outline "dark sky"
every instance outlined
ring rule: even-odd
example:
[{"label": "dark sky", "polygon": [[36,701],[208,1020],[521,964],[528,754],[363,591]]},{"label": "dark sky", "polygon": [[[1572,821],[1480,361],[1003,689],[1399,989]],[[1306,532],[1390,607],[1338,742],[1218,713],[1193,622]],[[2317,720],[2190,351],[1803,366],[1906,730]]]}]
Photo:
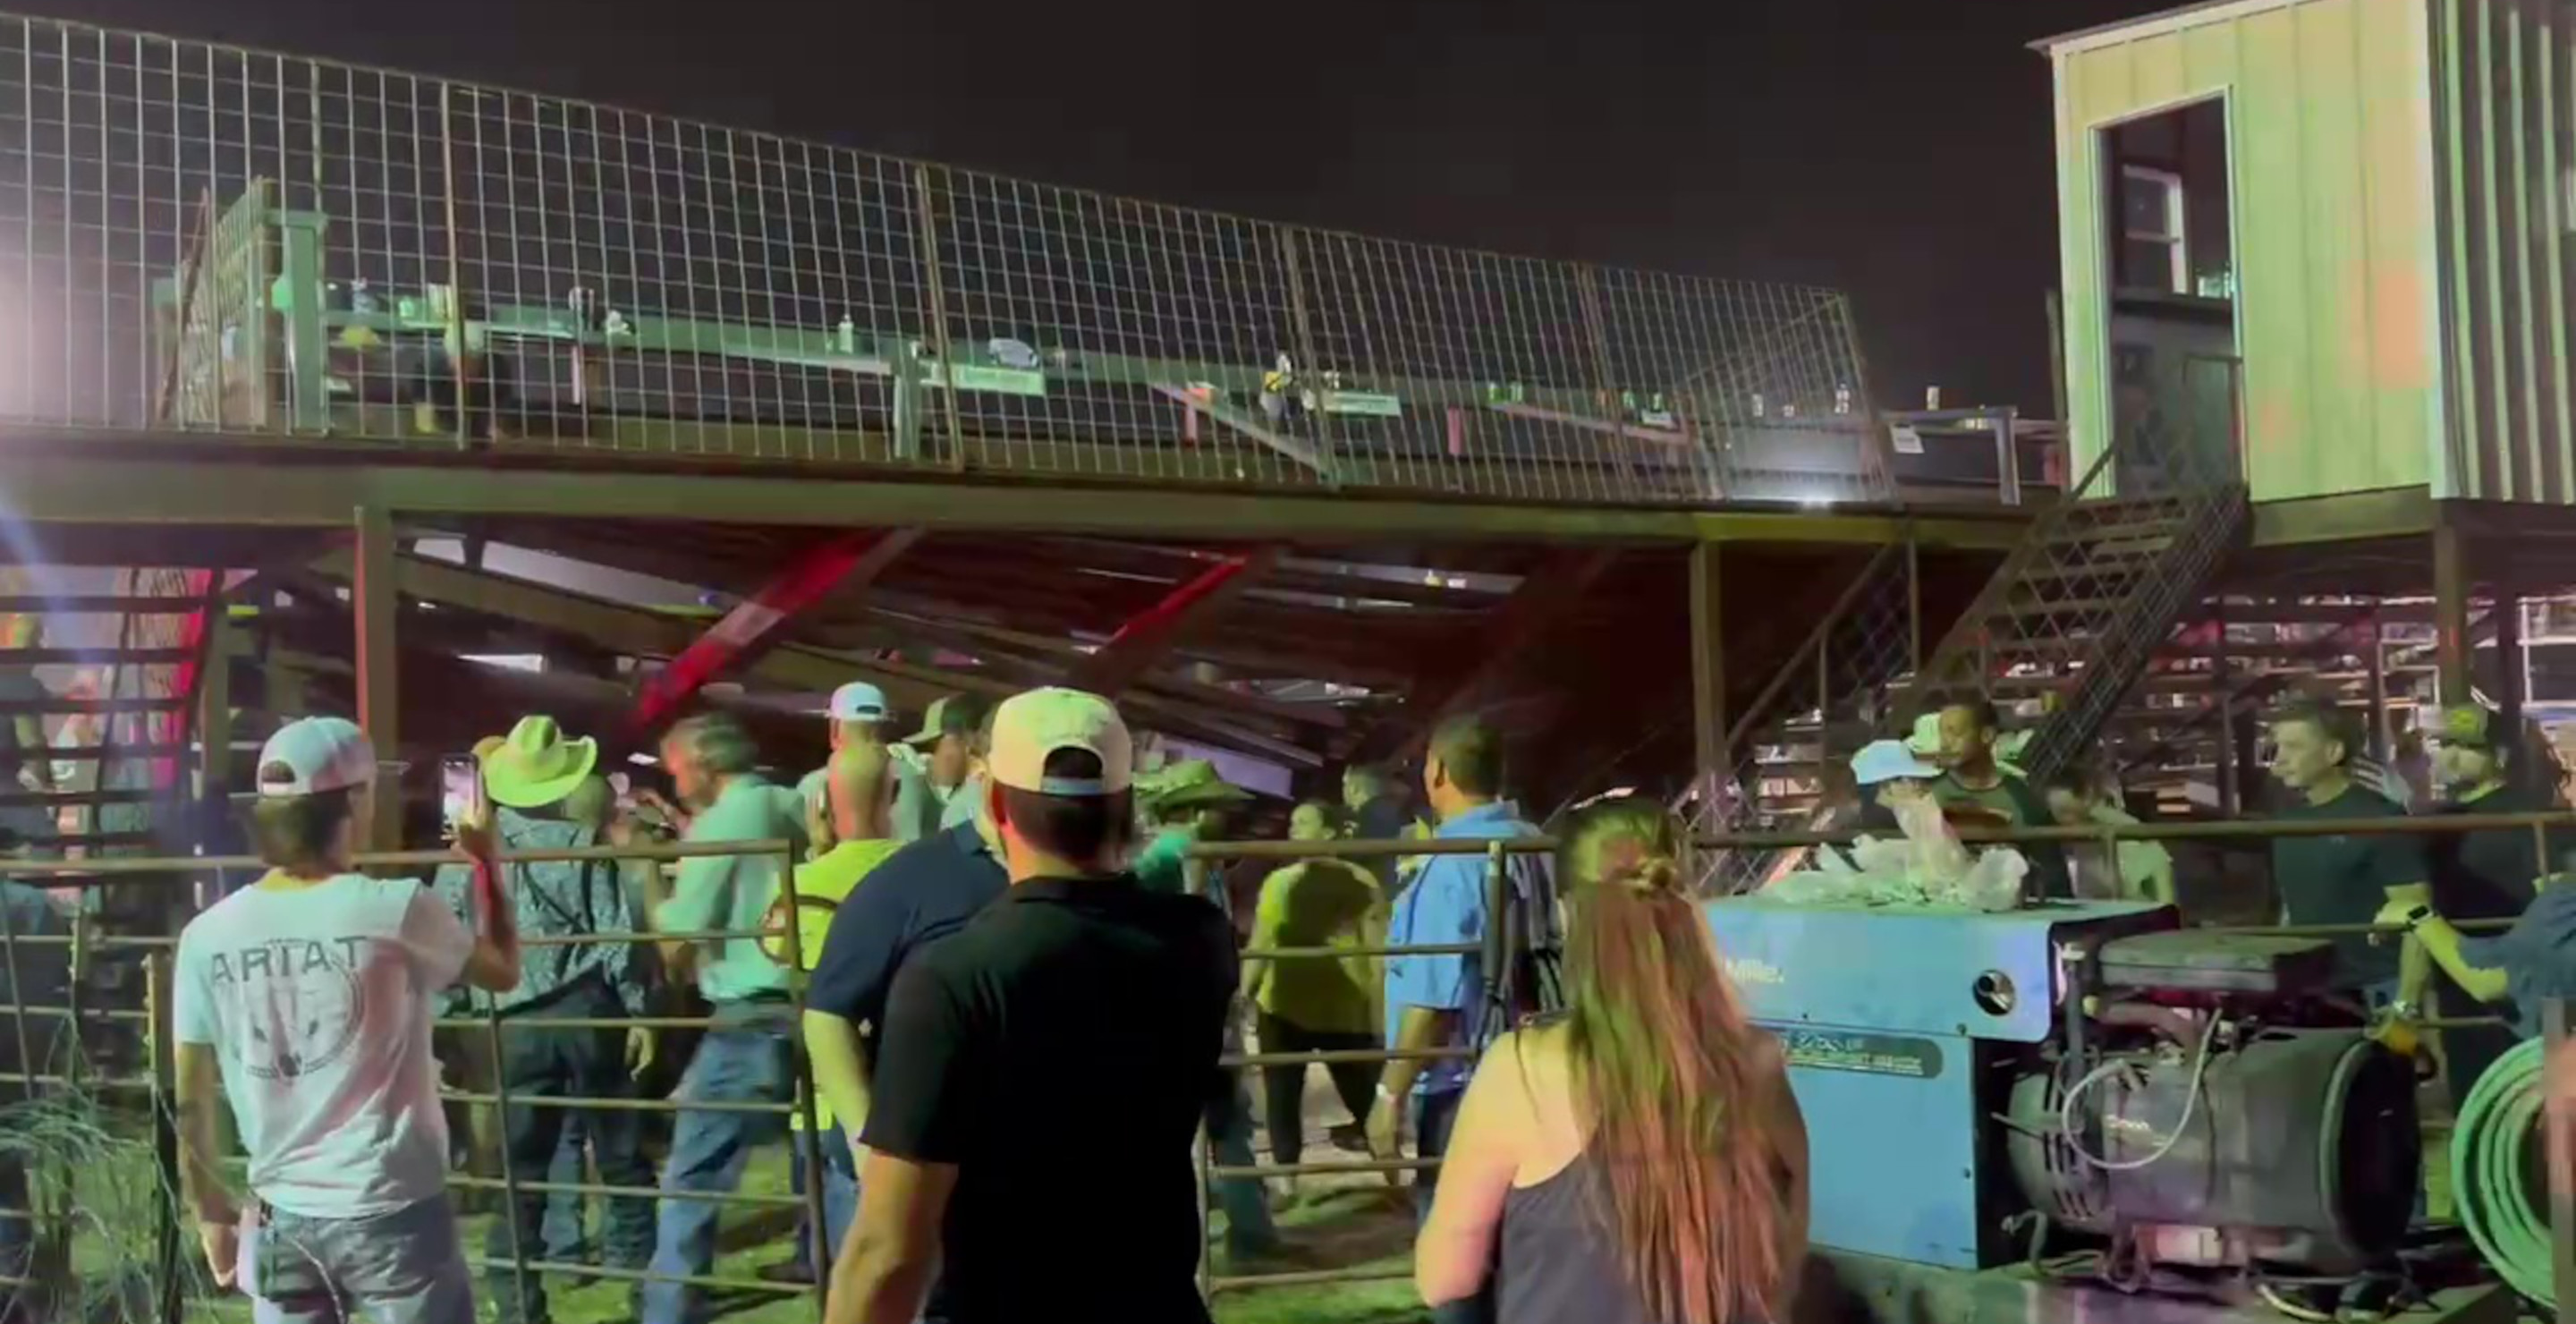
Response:
[{"label": "dark sky", "polygon": [[1902,404],[1936,381],[1955,404],[1975,400],[2049,410],[2043,295],[2056,281],[2049,79],[2029,40],[2172,6],[2169,0],[1310,0],[1294,4],[913,0],[744,0],[687,4],[578,0],[24,0],[61,17],[470,78],[1181,203],[1406,238],[1717,275],[1833,284],[1852,292],[1880,399]]}]

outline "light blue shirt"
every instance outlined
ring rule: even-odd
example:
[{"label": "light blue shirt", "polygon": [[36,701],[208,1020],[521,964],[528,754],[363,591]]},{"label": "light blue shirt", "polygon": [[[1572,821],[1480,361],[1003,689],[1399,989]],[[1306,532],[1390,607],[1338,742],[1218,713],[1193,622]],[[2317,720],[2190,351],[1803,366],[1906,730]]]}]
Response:
[{"label": "light blue shirt", "polygon": [[982,773],[975,773],[968,776],[949,792],[941,809],[937,826],[939,830],[946,831],[974,822],[978,811],[986,797],[986,782]]},{"label": "light blue shirt", "polygon": [[[1389,946],[1482,943],[1490,923],[1484,856],[1471,853],[1430,856],[1411,886],[1396,901],[1388,935]],[[1390,956],[1386,966],[1386,1043],[1393,1048],[1406,1008],[1419,1007],[1456,1012],[1449,1037],[1438,1047],[1469,1047],[1484,1041],[1484,981],[1481,958],[1473,953]],[[1495,840],[1539,835],[1510,802],[1497,802],[1463,812],[1439,825],[1436,840]],[[1547,861],[1536,853],[1506,856],[1512,887],[1533,917],[1534,939],[1552,946],[1553,894]],[[1464,1058],[1430,1062],[1417,1080],[1416,1093],[1424,1095],[1463,1090],[1474,1064]]]},{"label": "light blue shirt", "polygon": [[[781,854],[695,856],[681,860],[672,893],[653,918],[663,932],[752,931],[764,929],[780,888],[784,864]],[[688,844],[764,840],[802,841],[804,827],[792,817],[796,801],[756,774],[742,774],[728,782],[716,800],[692,819],[684,839]],[[787,992],[787,969],[763,951],[757,937],[702,943],[697,981],[708,1002],[720,1004]]]}]

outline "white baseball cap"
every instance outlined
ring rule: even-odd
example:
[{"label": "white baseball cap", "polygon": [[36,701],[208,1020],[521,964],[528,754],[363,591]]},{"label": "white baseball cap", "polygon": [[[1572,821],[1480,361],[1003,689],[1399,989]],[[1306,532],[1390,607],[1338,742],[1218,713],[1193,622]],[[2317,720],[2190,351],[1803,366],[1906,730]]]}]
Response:
[{"label": "white baseball cap", "polygon": [[282,727],[262,745],[257,772],[258,795],[272,799],[320,794],[373,783],[379,767],[370,739],[352,722],[337,717],[315,717],[296,720]]},{"label": "white baseball cap", "polygon": [[[1126,791],[1132,786],[1134,762],[1132,737],[1111,701],[1094,694],[1063,688],[1042,688],[1011,697],[996,710],[986,772],[996,784],[1020,790],[1059,796],[1104,796]],[[1098,778],[1049,777],[1044,769],[1050,756],[1062,750],[1080,750],[1097,756],[1102,772]]]},{"label": "white baseball cap", "polygon": [[864,681],[854,681],[841,686],[832,693],[828,710],[830,719],[837,722],[858,721],[884,721],[891,713],[885,694],[878,686]]},{"label": "white baseball cap", "polygon": [[1857,782],[1865,787],[1901,779],[1931,780],[1943,776],[1942,771],[1916,757],[1903,741],[1888,739],[1873,742],[1862,748],[1853,758],[1851,763]]}]

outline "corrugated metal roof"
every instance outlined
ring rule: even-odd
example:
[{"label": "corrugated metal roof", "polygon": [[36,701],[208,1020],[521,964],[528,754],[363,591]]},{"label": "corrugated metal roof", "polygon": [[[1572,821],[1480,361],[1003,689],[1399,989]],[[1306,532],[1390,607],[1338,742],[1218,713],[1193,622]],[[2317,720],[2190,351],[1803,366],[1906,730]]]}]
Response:
[{"label": "corrugated metal roof", "polygon": [[2312,0],[2205,0],[2195,3],[2029,42],[2029,49],[2049,54],[2086,49],[2207,23],[2228,21],[2255,13],[2307,3]]}]

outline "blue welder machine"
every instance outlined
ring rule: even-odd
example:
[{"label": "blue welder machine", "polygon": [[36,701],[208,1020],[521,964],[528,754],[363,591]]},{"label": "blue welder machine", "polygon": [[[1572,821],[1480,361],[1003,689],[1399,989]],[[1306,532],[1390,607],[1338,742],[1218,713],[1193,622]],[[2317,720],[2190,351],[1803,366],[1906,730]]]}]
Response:
[{"label": "blue welder machine", "polygon": [[1748,896],[1709,903],[1710,923],[1750,1016],[1782,1037],[1811,1138],[1811,1240],[1820,1248],[1963,1270],[1996,1266],[2081,1240],[2097,1249],[2092,1270],[2130,1289],[2194,1282],[2194,1272],[2349,1275],[2385,1257],[2404,1234],[2420,1167],[2412,1064],[2372,1039],[2322,994],[2332,968],[2332,946],[2321,940],[2179,931],[2171,909],[2133,903],[2059,902],[1996,915],[1944,909],[1785,904]]}]

